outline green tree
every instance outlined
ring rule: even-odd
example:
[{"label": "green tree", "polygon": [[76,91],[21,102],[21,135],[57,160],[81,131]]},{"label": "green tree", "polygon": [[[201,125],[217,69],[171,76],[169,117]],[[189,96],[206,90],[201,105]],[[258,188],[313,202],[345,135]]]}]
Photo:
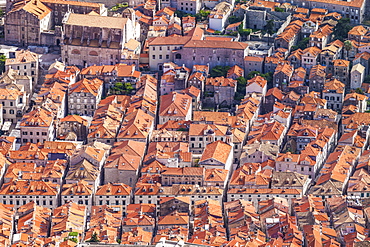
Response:
[{"label": "green tree", "polygon": [[247,80],[249,80],[256,76],[256,75],[260,75],[261,73],[257,71],[251,71],[247,76]]},{"label": "green tree", "polygon": [[74,242],[77,243],[78,243],[78,239],[76,238],[69,238],[69,240]]},{"label": "green tree", "polygon": [[244,98],[244,97],[246,93],[246,88],[247,80],[243,77],[239,77],[236,79],[237,83],[237,93],[236,91],[234,99],[239,101]]},{"label": "green tree", "polygon": [[278,12],[285,12],[285,9],[277,7],[275,7],[275,11]]},{"label": "green tree", "polygon": [[111,89],[111,94],[122,94],[127,95],[131,94],[131,93],[134,89],[131,83],[127,83],[117,82]]},{"label": "green tree", "polygon": [[240,22],[244,19],[241,17],[239,17],[232,15],[230,16],[229,16],[228,20],[229,24],[238,23],[236,22]]},{"label": "green tree", "polygon": [[245,37],[246,37],[250,34],[252,30],[250,29],[244,29],[243,27],[243,23],[241,23],[238,28],[238,33],[239,31],[240,36]]},{"label": "green tree", "polygon": [[3,55],[0,55],[0,69],[1,73],[5,71],[5,63],[6,59],[7,59],[5,55],[1,54]]},{"label": "green tree", "polygon": [[340,19],[334,29],[333,34],[335,38],[335,39],[339,39],[339,40],[343,41],[347,38],[348,34],[348,33],[352,28],[353,27],[350,23],[350,19],[348,18],[343,18],[341,19]]},{"label": "green tree", "polygon": [[269,87],[273,87],[273,72],[267,72],[269,73],[261,74],[262,78],[263,76],[267,81],[267,83]]},{"label": "green tree", "polygon": [[298,49],[305,50],[303,49],[307,48],[309,41],[309,37],[305,37],[307,38],[304,38],[298,42],[296,46],[292,46],[291,50],[293,51]]},{"label": "green tree", "polygon": [[176,10],[175,13],[175,15],[181,19],[183,17],[190,16],[194,17],[195,16],[189,13],[186,13],[182,11],[178,10]]},{"label": "green tree", "polygon": [[272,88],[273,74],[272,72],[271,72],[263,74],[259,73],[261,72],[255,71],[251,71],[247,76],[247,80],[251,79],[257,75],[261,76],[261,77],[265,78],[270,88],[271,86]]},{"label": "green tree", "polygon": [[210,11],[208,10],[200,10],[198,14],[195,15],[197,21],[203,21],[207,19],[210,13]]},{"label": "green tree", "polygon": [[364,93],[363,89],[359,88],[357,88],[356,87],[355,92],[359,94],[364,94]]},{"label": "green tree", "polygon": [[274,35],[274,20],[270,19],[272,20],[268,20],[265,26],[264,25],[264,29],[263,32],[268,34],[269,35],[268,40],[268,46],[269,44],[270,38],[273,33]]},{"label": "green tree", "polygon": [[100,241],[96,232],[93,232],[92,237],[88,240],[85,242],[100,242]]},{"label": "green tree", "polygon": [[224,78],[227,74],[227,73],[230,68],[230,66],[216,66],[214,67],[213,67],[210,73],[210,77],[219,77],[224,76]]},{"label": "green tree", "polygon": [[363,83],[370,83],[370,75],[367,75],[364,79]]},{"label": "green tree", "polygon": [[352,47],[352,42],[350,40],[346,40],[345,42],[344,40],[344,48],[346,51],[346,60],[348,60],[349,55],[349,51],[351,50],[353,46]]},{"label": "green tree", "polygon": [[126,2],[122,2],[124,3],[118,3],[110,9],[111,11],[115,12],[121,10],[123,8],[124,8],[128,7],[128,3]]}]

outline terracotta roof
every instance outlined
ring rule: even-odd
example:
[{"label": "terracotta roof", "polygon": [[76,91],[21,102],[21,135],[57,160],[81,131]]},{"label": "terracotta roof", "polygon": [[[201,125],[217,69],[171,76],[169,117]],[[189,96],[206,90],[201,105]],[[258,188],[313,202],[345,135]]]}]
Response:
[{"label": "terracotta roof", "polygon": [[233,41],[233,38],[229,37],[225,37],[213,36],[206,36],[204,40],[217,41],[226,41],[230,42]]},{"label": "terracotta roof", "polygon": [[348,35],[351,35],[362,36],[366,35],[368,31],[364,26],[360,25],[353,27],[348,33]]},{"label": "terracotta roof", "polygon": [[[38,61],[38,55],[28,50],[21,50],[19,51],[15,51],[15,58],[10,58],[6,59],[6,65],[19,64],[34,62]],[[20,3],[18,4],[24,3],[23,1],[17,3]],[[31,1],[27,2],[29,3],[33,2]],[[39,2],[38,0],[37,2]]]},{"label": "terracotta roof", "polygon": [[267,123],[262,124],[258,126],[253,126],[253,127],[248,136],[248,143],[251,144],[255,142],[256,141],[275,141],[280,140],[282,136],[285,130],[285,129],[284,125],[279,122],[275,120],[275,121]]},{"label": "terracotta roof", "polygon": [[270,89],[269,89],[266,94],[266,98],[267,97],[271,95],[278,99],[278,100],[282,100],[284,95],[282,94],[281,90],[275,87]]},{"label": "terracotta roof", "polygon": [[309,47],[303,50],[302,52],[304,52],[301,54],[306,56],[307,54],[307,53],[311,55],[309,56],[314,56],[314,57],[318,56],[321,51],[321,49],[315,46],[311,46],[313,47]]},{"label": "terracotta roof", "polygon": [[139,244],[144,245],[148,245],[151,243],[152,237],[152,232],[145,231],[142,227],[136,227],[132,229],[132,231],[127,232],[123,232],[121,238],[120,236],[121,242],[121,244],[126,245],[135,245]]},{"label": "terracotta roof", "polygon": [[72,196],[70,195],[79,196],[92,195],[93,191],[93,187],[87,183],[88,182],[82,180],[74,184],[65,184],[62,186],[61,195],[64,196]]},{"label": "terracotta roof", "polygon": [[217,77],[213,78],[207,78],[206,81],[206,85],[218,86],[229,87],[235,87],[237,83],[237,81],[233,79],[229,78],[221,77]]},{"label": "terracotta roof", "polygon": [[184,46],[184,47],[189,48],[222,48],[220,49],[226,48],[234,50],[245,50],[248,46],[248,44],[247,43],[237,42],[219,41],[207,40],[189,40]]},{"label": "terracotta roof", "polygon": [[335,59],[337,60],[333,60],[333,65],[336,67],[349,67],[350,61],[339,59]]},{"label": "terracotta roof", "polygon": [[228,127],[226,126],[217,125],[209,124],[190,124],[189,131],[189,136],[203,136],[207,133],[205,132],[213,133],[217,136],[225,136],[228,129]]},{"label": "terracotta roof", "polygon": [[132,188],[125,184],[121,183],[109,183],[98,187],[96,191],[95,195],[99,196],[102,195],[110,195],[114,196],[119,195],[124,195],[129,196]]},{"label": "terracotta roof", "polygon": [[187,94],[192,97],[199,97],[201,93],[201,90],[193,86],[189,86],[191,87],[186,88],[181,91],[182,93]]},{"label": "terracotta roof", "polygon": [[106,16],[81,14],[69,13],[65,22],[66,25],[83,26],[95,27],[104,28],[121,29],[122,31],[125,27],[127,22],[127,18],[122,18]]},{"label": "terracotta roof", "polygon": [[261,189],[245,188],[243,189],[230,189],[228,190],[228,194],[271,194],[282,194],[280,195],[288,194],[295,195],[299,195],[303,192],[299,189],[267,189],[269,188],[263,189],[263,188]]},{"label": "terracotta roof", "polygon": [[296,13],[300,13],[307,14],[309,13],[309,9],[305,8],[296,8],[295,11]]},{"label": "terracotta roof", "polygon": [[280,3],[275,2],[263,1],[255,1],[252,5],[252,6],[261,7],[269,8],[274,11],[276,6],[277,7],[280,6]]},{"label": "terracotta roof", "polygon": [[345,101],[349,100],[354,99],[358,101],[362,101],[368,99],[368,97],[362,94],[356,93],[349,93],[351,94],[347,94],[344,99],[344,101]]},{"label": "terracotta roof", "polygon": [[63,5],[80,6],[91,7],[98,8],[102,7],[102,4],[90,2],[71,1],[68,0],[42,0],[42,2],[47,3],[58,4]]},{"label": "terracotta roof", "polygon": [[157,223],[159,226],[168,225],[172,226],[175,225],[186,225],[186,227],[189,223],[189,220],[190,218],[188,214],[184,213],[178,213],[177,211],[175,212],[165,216],[160,216]]},{"label": "terracotta roof", "polygon": [[93,95],[93,96],[97,96],[99,91],[103,84],[103,81],[99,79],[95,78],[90,80],[85,78],[69,86],[69,94],[76,93],[89,93]]},{"label": "terracotta roof", "polygon": [[231,77],[229,76],[235,75],[239,77],[240,77],[244,75],[244,70],[238,66],[236,65],[233,66],[228,70],[226,78],[227,77]]},{"label": "terracotta roof", "polygon": [[207,160],[214,159],[224,164],[226,164],[229,157],[231,150],[232,152],[232,147],[228,144],[224,142],[220,141],[216,141],[207,145],[203,152],[203,153],[199,162],[207,162]]},{"label": "terracotta roof", "polygon": [[71,181],[78,180],[82,180],[87,181],[93,183],[95,183],[95,181],[98,177],[100,173],[98,168],[96,167],[91,163],[85,159],[82,160],[82,161],[70,167],[70,168],[66,177],[66,180],[73,180]]},{"label": "terracotta roof", "polygon": [[182,94],[175,92],[171,92],[170,94],[161,96],[160,101],[161,102],[159,112],[160,116],[179,116],[183,117],[187,116],[189,109],[190,109],[192,100],[190,96]]},{"label": "terracotta roof", "polygon": [[80,116],[78,115],[69,115],[65,117],[60,120],[60,122],[77,122],[86,126],[88,125],[88,121]]},{"label": "terracotta roof", "polygon": [[153,123],[154,119],[153,117],[142,110],[141,109],[137,109],[137,110],[126,115],[119,131],[117,138],[132,139],[134,140],[139,139],[146,139],[149,134],[150,134],[150,130]]},{"label": "terracotta roof", "polygon": [[21,121],[21,126],[25,126],[29,127],[34,126],[47,127],[51,126],[53,119],[51,112],[47,111],[42,108],[36,108],[36,109],[24,115]]},{"label": "terracotta roof", "polygon": [[15,3],[12,9],[8,14],[18,11],[22,9],[27,12],[35,16],[40,20],[44,18],[49,14],[51,13],[51,9],[49,8],[40,1],[38,0],[30,0],[28,1],[22,1]]},{"label": "terracotta roof", "polygon": [[[50,235],[53,236],[61,236],[59,237],[65,236],[67,237],[69,232],[76,232],[82,235],[84,231],[84,226],[86,211],[86,206],[77,204],[72,202],[69,202],[53,210],[52,227]],[[62,234],[66,233],[66,235]]]},{"label": "terracotta roof", "polygon": [[104,165],[104,169],[113,169],[123,171],[136,171],[139,167],[140,166],[142,157],[134,155],[122,154],[115,154],[109,156],[106,161],[106,164]]},{"label": "terracotta roof", "polygon": [[315,76],[326,77],[326,66],[322,66],[318,64],[318,65],[313,66],[310,71],[309,78],[311,78]]},{"label": "terracotta roof", "polygon": [[264,58],[263,57],[251,56],[245,56],[244,59],[245,61],[258,62],[263,62]]},{"label": "terracotta roof", "polygon": [[326,93],[330,93],[331,91],[335,91],[337,93],[342,94],[344,91],[345,85],[343,83],[336,79],[332,79],[334,80],[329,81],[324,84],[324,87],[323,92]]},{"label": "terracotta roof", "polygon": [[119,77],[129,77],[140,78],[141,73],[140,72],[135,70],[135,65],[119,64],[115,64],[117,65],[107,65],[95,66],[97,65],[90,66],[81,70],[81,74],[84,75],[94,75],[98,76],[105,75],[115,75]]},{"label": "terracotta roof", "polygon": [[290,77],[293,73],[294,67],[288,64],[284,64],[280,65],[280,63],[276,68],[274,74],[276,74],[280,72],[281,72],[287,76]]},{"label": "terracotta roof", "polygon": [[108,205],[100,205],[98,206],[92,206],[91,211],[91,217],[88,223],[88,229],[85,235],[85,241],[91,239],[94,234],[95,233],[102,244],[103,243],[108,244],[112,244],[116,243],[117,234],[119,233],[119,229],[121,225],[122,213],[119,206],[114,206],[114,208]]},{"label": "terracotta roof", "polygon": [[52,182],[37,181],[21,180],[15,180],[8,183],[3,184],[3,185],[0,191],[0,194],[5,195],[38,195],[57,196],[59,191],[59,185],[51,183]]},{"label": "terracotta roof", "polygon": [[239,26],[242,22],[237,22],[235,23],[229,24],[226,28],[226,30],[234,28]]},{"label": "terracotta roof", "polygon": [[149,46],[158,45],[184,45],[192,38],[189,34],[189,36],[167,37],[157,37],[152,40],[149,42]]},{"label": "terracotta roof", "polygon": [[191,167],[175,168],[169,167],[162,172],[162,177],[163,175],[178,176],[204,176],[205,168],[197,167]]}]

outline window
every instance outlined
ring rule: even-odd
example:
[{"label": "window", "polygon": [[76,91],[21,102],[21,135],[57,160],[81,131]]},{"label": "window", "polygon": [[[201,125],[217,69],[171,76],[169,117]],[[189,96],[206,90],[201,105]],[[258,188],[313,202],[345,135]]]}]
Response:
[{"label": "window", "polygon": [[162,55],[159,55],[159,59],[162,59]]},{"label": "window", "polygon": [[10,110],[9,113],[10,114],[14,114],[14,110]]},{"label": "window", "polygon": [[152,55],[152,58],[155,59],[155,55]]},{"label": "window", "polygon": [[47,132],[42,132],[42,136],[46,136],[47,134]]}]

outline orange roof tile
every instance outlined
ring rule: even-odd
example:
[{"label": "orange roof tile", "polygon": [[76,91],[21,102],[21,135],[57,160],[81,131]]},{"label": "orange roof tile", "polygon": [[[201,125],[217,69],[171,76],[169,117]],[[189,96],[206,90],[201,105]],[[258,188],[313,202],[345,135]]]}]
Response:
[{"label": "orange roof tile", "polygon": [[214,159],[224,164],[226,164],[231,151],[232,151],[232,147],[228,144],[224,142],[220,141],[215,141],[215,142],[208,144],[204,150],[200,160],[199,162],[206,162],[210,159]]}]

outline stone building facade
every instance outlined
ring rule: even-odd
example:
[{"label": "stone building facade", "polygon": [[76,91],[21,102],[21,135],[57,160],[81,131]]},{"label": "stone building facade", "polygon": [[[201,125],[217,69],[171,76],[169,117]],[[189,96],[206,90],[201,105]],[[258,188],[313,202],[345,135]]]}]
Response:
[{"label": "stone building facade", "polygon": [[96,78],[91,80],[84,79],[71,85],[69,89],[68,102],[68,110],[69,114],[77,114],[87,116],[93,116],[99,102],[101,98],[103,89],[103,81]]},{"label": "stone building facade", "polygon": [[177,64],[183,64],[190,69],[194,65],[206,65],[208,64],[210,68],[214,67],[218,65],[225,66],[232,66],[237,65],[243,68],[244,66],[244,57],[248,55],[249,51],[248,44],[240,42],[217,41],[201,40],[191,40],[184,45],[182,49],[176,50],[174,54],[174,58],[173,62]]},{"label": "stone building facade", "polygon": [[39,58],[37,54],[28,50],[19,50],[21,51],[10,52],[9,54],[9,58],[7,59],[5,63],[6,67],[7,70],[11,69],[19,71],[19,75],[27,76],[31,77],[32,83],[32,85],[25,85],[25,91],[29,92],[30,94],[33,90],[34,86],[38,83],[39,71]]},{"label": "stone building facade", "polygon": [[70,13],[66,16],[63,25],[62,58],[65,63],[81,66],[102,65],[113,65],[119,63],[121,58],[121,53],[126,43],[131,39],[135,39],[137,34],[139,34],[140,27],[133,19],[127,18],[92,15],[87,15]]},{"label": "stone building facade", "polygon": [[71,12],[78,14],[88,14],[93,12],[99,15],[107,15],[107,10],[104,4],[87,2],[54,0],[21,1],[17,0],[7,1],[7,12],[5,24],[5,41],[8,43],[15,43],[24,46],[30,45],[57,46],[61,43],[61,38],[62,32],[61,28],[63,19],[66,13]]},{"label": "stone building facade", "polygon": [[[352,24],[358,24],[362,23],[365,17],[366,7],[366,0],[352,1],[339,1],[331,2],[320,0],[293,0],[289,3],[296,6],[310,9],[317,8],[321,8],[326,9],[330,12],[336,12],[342,14],[342,18],[349,18]],[[283,0],[279,0],[275,2],[284,3],[285,1]]]},{"label": "stone building facade", "polygon": [[51,29],[51,9],[49,8],[40,1],[36,0],[37,1],[25,1],[17,2],[10,11],[6,14],[5,21],[4,29],[5,35],[5,43],[17,44],[22,46],[31,45],[41,45],[41,33],[47,30]]},{"label": "stone building facade", "polygon": [[74,133],[77,141],[86,141],[86,138],[88,134],[88,121],[85,119],[77,115],[69,115],[59,121],[57,131],[57,136],[59,139],[63,139],[72,133]]}]

